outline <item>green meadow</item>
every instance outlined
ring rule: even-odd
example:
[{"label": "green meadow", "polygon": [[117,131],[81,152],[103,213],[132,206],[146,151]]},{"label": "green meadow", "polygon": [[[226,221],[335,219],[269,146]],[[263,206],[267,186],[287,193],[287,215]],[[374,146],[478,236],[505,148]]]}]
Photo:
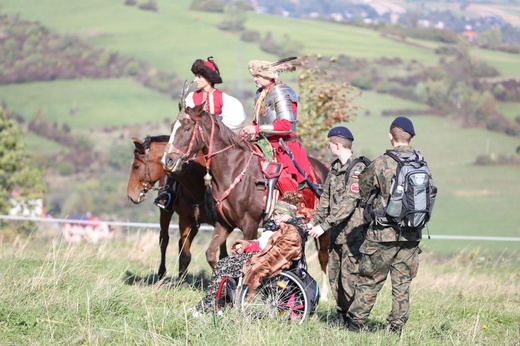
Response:
[{"label": "green meadow", "polygon": [[[168,96],[154,92],[129,79],[121,79],[97,80],[84,79],[80,80],[64,80],[49,82],[39,82],[0,86],[0,95],[8,101],[8,106],[24,116],[27,121],[31,120],[39,111],[47,120],[60,124],[67,123],[72,129],[99,130],[105,128],[117,126],[160,122],[166,118],[171,118],[177,110],[177,100],[175,104]],[[70,113],[73,108],[77,110],[76,114]]]},{"label": "green meadow", "polygon": [[[0,242],[0,331],[1,345],[264,345],[291,344],[326,345],[334,344],[371,345],[517,345],[520,336],[518,328],[519,298],[518,256],[498,256],[489,258],[474,251],[461,251],[449,258],[441,258],[426,250],[421,255],[421,263],[418,274],[411,287],[411,314],[400,338],[387,332],[385,319],[391,308],[391,285],[383,286],[369,320],[369,331],[361,334],[349,333],[337,323],[332,296],[319,304],[316,314],[300,325],[272,320],[259,320],[233,309],[225,310],[223,316],[210,314],[194,319],[189,311],[204,295],[203,287],[208,283],[210,270],[204,259],[205,242],[209,240],[210,234],[202,234],[197,238],[187,288],[175,280],[176,258],[170,254],[167,262],[170,272],[163,281],[158,281],[155,274],[159,258],[156,232],[146,230],[118,231],[114,239],[96,244],[73,244],[64,242],[57,228],[12,242]],[[310,243],[307,251],[313,275],[320,281],[313,248]],[[179,240],[176,233],[171,241]]]}]

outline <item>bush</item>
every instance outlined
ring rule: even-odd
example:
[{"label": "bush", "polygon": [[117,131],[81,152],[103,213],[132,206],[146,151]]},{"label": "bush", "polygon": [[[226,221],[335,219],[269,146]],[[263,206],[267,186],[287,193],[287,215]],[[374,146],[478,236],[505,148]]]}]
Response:
[{"label": "bush", "polygon": [[224,12],[224,8],[225,4],[223,1],[219,0],[193,0],[190,6],[190,10],[198,11],[213,12]]},{"label": "bush", "polygon": [[370,76],[366,75],[361,75],[352,79],[351,84],[352,85],[362,90],[371,90],[373,87],[373,80]]},{"label": "bush", "polygon": [[259,42],[261,37],[260,33],[258,31],[252,30],[246,30],[241,33],[240,39],[245,42]]},{"label": "bush", "polygon": [[149,11],[156,12],[158,11],[158,7],[156,2],[152,0],[148,1],[150,2],[144,3],[138,6],[139,9]]},{"label": "bush", "polygon": [[57,165],[57,167],[58,173],[63,176],[66,176],[71,175],[75,173],[75,168],[73,163],[69,162],[62,162]]}]

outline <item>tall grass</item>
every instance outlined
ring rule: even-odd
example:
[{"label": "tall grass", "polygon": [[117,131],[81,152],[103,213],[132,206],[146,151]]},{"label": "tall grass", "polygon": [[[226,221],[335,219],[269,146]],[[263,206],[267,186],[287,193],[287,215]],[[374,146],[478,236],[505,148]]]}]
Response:
[{"label": "tall grass", "polygon": [[[517,345],[519,339],[518,318],[520,312],[518,263],[513,261],[516,257],[500,257],[486,258],[474,253],[461,253],[450,258],[436,256],[430,253],[422,254],[420,273],[412,285],[412,305],[411,316],[401,339],[385,331],[385,318],[390,309],[391,293],[388,282],[380,293],[369,323],[372,331],[358,335],[347,332],[336,323],[332,300],[320,303],[317,314],[301,325],[263,320],[253,320],[233,310],[229,310],[221,317],[210,315],[194,319],[188,311],[203,295],[202,287],[209,275],[209,269],[203,257],[205,236],[200,236],[193,250],[195,259],[190,269],[189,286],[185,288],[169,275],[162,283],[155,275],[159,257],[156,233],[144,230],[133,233],[119,233],[115,239],[99,244],[65,244],[59,235],[59,230],[49,231],[36,231],[31,238],[0,242],[0,340],[2,345],[54,345],[58,344],[119,345],[135,344],[144,345],[250,345],[299,344],[325,345],[343,343],[358,345]],[[170,248],[168,263],[171,276],[174,272],[176,259]],[[311,272],[317,275],[317,265],[314,258],[311,262]],[[314,257],[309,249],[309,259]]]}]

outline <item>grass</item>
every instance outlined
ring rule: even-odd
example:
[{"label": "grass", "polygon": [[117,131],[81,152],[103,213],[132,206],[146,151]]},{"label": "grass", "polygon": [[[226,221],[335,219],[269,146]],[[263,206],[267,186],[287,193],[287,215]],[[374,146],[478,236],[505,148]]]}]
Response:
[{"label": "grass", "polygon": [[[488,259],[462,252],[452,258],[441,258],[428,253],[422,254],[420,271],[412,286],[412,303],[410,319],[400,340],[384,331],[385,318],[390,308],[391,292],[388,282],[380,293],[370,319],[374,331],[357,335],[349,333],[335,325],[334,306],[331,300],[320,303],[317,314],[300,326],[266,320],[253,320],[242,315],[237,311],[226,311],[223,317],[209,316],[194,320],[187,311],[204,295],[201,285],[208,277],[209,269],[204,260],[204,243],[210,235],[199,235],[193,250],[194,257],[189,276],[190,285],[186,288],[178,285],[169,275],[164,282],[158,282],[155,274],[159,258],[156,232],[143,231],[119,233],[113,240],[98,244],[66,244],[55,231],[36,231],[29,239],[17,238],[13,242],[3,239],[0,243],[0,273],[3,279],[0,283],[0,337],[3,345],[54,345],[58,344],[121,345],[133,344],[152,345],[228,345],[268,345],[286,343],[322,345],[342,343],[370,345],[462,345],[489,344],[514,345],[519,340],[518,319],[519,311],[517,263],[511,261],[517,257],[496,257]],[[174,250],[170,248],[168,260],[170,274],[174,272],[176,261]],[[316,273],[317,265],[314,258],[311,263],[311,272]]]},{"label": "grass", "polygon": [[504,115],[504,116],[514,122],[516,118],[520,116],[520,102],[506,102],[504,103],[500,103],[498,107],[500,113]]},{"label": "grass", "polygon": [[[32,119],[38,112],[42,112],[46,119],[52,122],[66,123],[73,129],[101,129],[107,127],[157,122],[161,122],[166,118],[173,118],[177,113],[177,104],[167,96],[152,91],[131,80],[125,79],[95,80],[85,79],[81,80],[68,80],[49,82],[39,82],[0,86],[0,96],[7,101],[8,107],[23,115],[26,120]],[[73,107],[78,108],[78,113],[74,115],[70,114]]]}]

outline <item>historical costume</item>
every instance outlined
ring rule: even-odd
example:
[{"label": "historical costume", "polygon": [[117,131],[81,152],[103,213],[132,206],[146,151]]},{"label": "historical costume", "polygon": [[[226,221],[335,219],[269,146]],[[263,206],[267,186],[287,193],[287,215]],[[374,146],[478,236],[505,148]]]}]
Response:
[{"label": "historical costume", "polygon": [[[299,184],[305,183],[305,175],[310,175],[311,167],[304,149],[297,140],[296,129],[298,96],[292,88],[281,82],[276,81],[280,72],[295,71],[296,67],[301,65],[300,61],[295,58],[288,58],[275,62],[251,60],[248,65],[249,70],[259,88],[256,93],[254,109],[254,120],[252,125],[244,127],[243,133],[256,139],[259,135],[267,138],[272,147],[277,161],[283,164],[284,172],[279,180],[278,185],[282,193],[286,191],[296,191]],[[290,150],[304,174],[300,172],[284,149],[280,144],[281,139]]]},{"label": "historical costume", "polygon": [[[246,117],[245,111],[241,103],[235,98],[214,87],[217,84],[223,83],[218,67],[211,56],[205,61],[198,58],[192,65],[191,70],[195,76],[194,82],[196,83],[197,89],[195,92],[191,92],[186,98],[186,107],[193,107],[205,103],[205,112],[222,117],[222,122],[229,128],[234,130],[241,126]],[[173,198],[173,191],[175,191],[175,182],[173,178],[168,178],[166,182],[166,189],[159,194],[154,203],[159,207],[168,210],[172,210]],[[176,130],[175,126],[172,131]]]}]

